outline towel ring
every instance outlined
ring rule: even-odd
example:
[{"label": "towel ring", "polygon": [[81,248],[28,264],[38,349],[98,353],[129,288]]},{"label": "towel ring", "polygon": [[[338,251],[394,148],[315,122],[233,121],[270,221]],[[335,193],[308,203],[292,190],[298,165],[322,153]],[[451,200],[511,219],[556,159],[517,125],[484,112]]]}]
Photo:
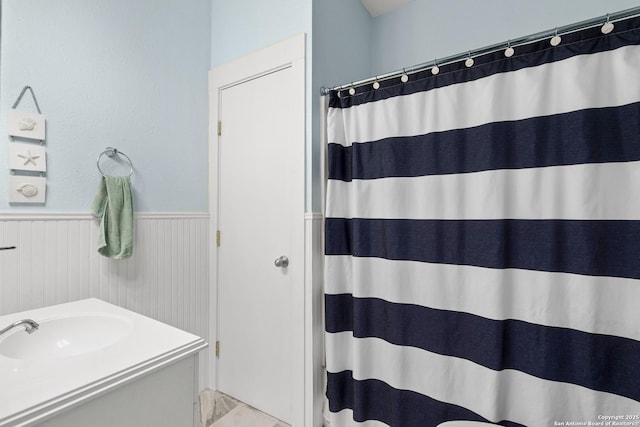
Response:
[{"label": "towel ring", "polygon": [[124,153],[115,148],[111,147],[106,147],[104,151],[98,156],[96,164],[98,169],[102,176],[107,176],[103,171],[100,166],[100,159],[105,155],[110,158],[112,158],[117,155],[121,155],[121,156],[125,157],[130,167],[130,171],[128,175],[129,177],[133,175],[134,170],[132,162],[130,158]]}]

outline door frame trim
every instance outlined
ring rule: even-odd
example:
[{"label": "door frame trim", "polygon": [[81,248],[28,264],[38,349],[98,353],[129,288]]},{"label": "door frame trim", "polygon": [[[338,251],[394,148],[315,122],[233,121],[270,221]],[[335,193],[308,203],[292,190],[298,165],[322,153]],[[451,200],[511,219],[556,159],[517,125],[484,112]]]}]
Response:
[{"label": "door frame trim", "polygon": [[[217,123],[219,119],[221,91],[227,88],[284,68],[292,68],[294,79],[294,96],[300,107],[291,122],[300,141],[292,155],[302,164],[302,175],[294,197],[299,210],[292,228],[294,235],[294,247],[291,253],[298,253],[304,260],[305,248],[305,184],[306,90],[305,77],[306,35],[301,33],[215,68],[209,71],[209,209],[211,217],[209,238],[210,246],[209,307],[209,327],[208,340],[213,349],[218,338],[218,264],[218,252],[216,244],[216,232],[218,228],[218,188],[219,183]],[[298,319],[294,324],[292,365],[291,412],[293,427],[302,427],[305,423],[305,399],[313,392],[312,385],[305,381],[305,366],[308,360],[305,348],[305,337],[312,334],[311,326],[305,317],[305,265],[297,269],[292,291],[294,319]],[[208,366],[207,383],[210,388],[217,389],[217,363],[215,351],[211,351]]]}]

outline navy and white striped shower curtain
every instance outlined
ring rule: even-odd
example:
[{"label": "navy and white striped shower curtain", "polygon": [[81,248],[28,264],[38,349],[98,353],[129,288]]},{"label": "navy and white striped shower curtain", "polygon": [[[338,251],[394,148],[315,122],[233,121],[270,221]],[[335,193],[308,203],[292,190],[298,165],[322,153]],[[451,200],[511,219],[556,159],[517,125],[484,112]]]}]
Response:
[{"label": "navy and white striped shower curtain", "polygon": [[476,58],[475,65],[453,64],[434,75],[428,70],[412,76],[408,83],[383,82],[381,89],[360,88],[354,96],[332,92],[328,111],[329,177],[327,188],[325,282],[328,395],[331,427],[356,425],[377,426],[435,426],[451,420],[474,420],[510,426],[640,425],[640,34],[638,18],[616,23],[614,32],[604,35],[596,28],[562,36],[562,44],[552,47],[547,40],[516,48],[516,54],[508,59],[500,52]]}]

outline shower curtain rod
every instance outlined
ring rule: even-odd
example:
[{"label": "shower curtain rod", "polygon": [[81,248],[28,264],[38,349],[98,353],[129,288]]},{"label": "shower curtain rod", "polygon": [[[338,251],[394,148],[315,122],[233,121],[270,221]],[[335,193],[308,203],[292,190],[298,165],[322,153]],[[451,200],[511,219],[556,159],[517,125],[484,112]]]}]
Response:
[{"label": "shower curtain rod", "polygon": [[442,66],[457,62],[468,58],[500,51],[510,47],[514,48],[520,46],[536,42],[557,35],[563,35],[604,24],[607,22],[613,22],[637,16],[640,16],[640,6],[628,9],[572,24],[567,25],[549,30],[491,45],[478,49],[457,54],[416,65],[385,74],[372,77],[362,80],[329,88],[321,87],[320,92],[321,96],[326,96],[333,90],[340,90],[350,88],[354,88],[372,83],[402,76],[404,74],[408,74],[422,71],[435,66]]}]

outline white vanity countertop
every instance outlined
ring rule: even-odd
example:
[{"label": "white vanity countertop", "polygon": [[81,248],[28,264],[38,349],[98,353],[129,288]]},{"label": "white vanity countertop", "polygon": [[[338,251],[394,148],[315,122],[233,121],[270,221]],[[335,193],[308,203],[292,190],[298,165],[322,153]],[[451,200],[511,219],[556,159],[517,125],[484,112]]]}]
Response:
[{"label": "white vanity countertop", "polygon": [[[207,347],[206,343],[202,338],[133,312],[97,299],[92,298],[64,304],[0,316],[0,329],[18,320],[31,319],[46,326],[46,320],[72,316],[109,315],[127,319],[131,326],[130,331],[115,343],[96,351],[60,358],[38,358],[34,360],[15,359],[0,355],[0,426],[25,426],[108,391],[123,383],[191,355]],[[26,333],[21,326],[16,333]],[[34,331],[33,337],[41,331]]]}]

